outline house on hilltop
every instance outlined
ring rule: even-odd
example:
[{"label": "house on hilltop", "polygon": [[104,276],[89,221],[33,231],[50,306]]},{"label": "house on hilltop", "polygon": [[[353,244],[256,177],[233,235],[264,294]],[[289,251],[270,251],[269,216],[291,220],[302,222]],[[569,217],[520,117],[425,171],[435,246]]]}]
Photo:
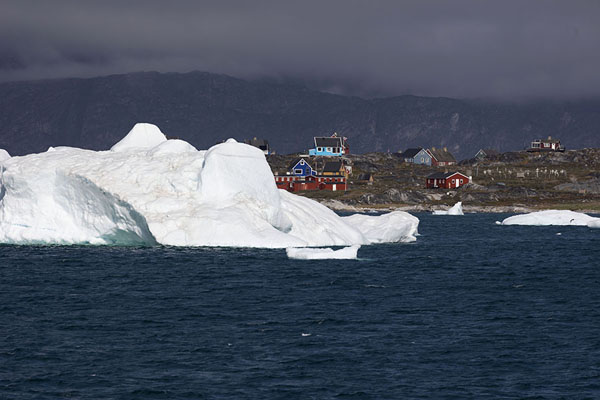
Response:
[{"label": "house on hilltop", "polygon": [[312,166],[303,158],[295,158],[290,164],[288,169],[289,169],[291,175],[300,176],[316,176],[317,174],[316,170],[312,168]]},{"label": "house on hilltop", "polygon": [[432,157],[430,153],[425,149],[420,147],[418,148],[410,148],[399,155],[406,163],[410,163],[424,165],[432,165]]},{"label": "house on hilltop", "polygon": [[349,154],[349,148],[346,137],[339,137],[336,132],[332,136],[328,137],[314,137],[314,143],[315,147],[309,150],[309,156],[341,156],[345,154]]},{"label": "house on hilltop", "polygon": [[429,190],[429,188],[447,188],[445,189],[457,188],[466,184],[470,182],[470,177],[467,176],[459,172],[446,172],[442,173],[438,172],[428,176],[426,179],[426,186]]},{"label": "house on hilltop", "polygon": [[254,139],[249,139],[245,140],[245,143],[258,148],[263,151],[264,154],[267,155],[271,154],[270,150],[269,143],[267,140],[263,139],[259,139],[256,137],[252,138]]},{"label": "house on hilltop", "polygon": [[561,145],[560,140],[554,139],[550,136],[546,140],[542,139],[538,139],[533,141],[529,149],[526,150],[529,152],[544,152],[551,151],[560,152],[564,152],[565,150],[564,146]]},{"label": "house on hilltop", "polygon": [[488,158],[493,157],[500,155],[500,154],[501,153],[496,150],[492,149],[480,149],[476,154],[474,158],[480,160],[481,160]]},{"label": "house on hilltop", "polygon": [[445,166],[456,165],[456,160],[452,154],[448,151],[446,147],[439,149],[432,147],[431,149],[427,150],[431,157],[431,166]]}]

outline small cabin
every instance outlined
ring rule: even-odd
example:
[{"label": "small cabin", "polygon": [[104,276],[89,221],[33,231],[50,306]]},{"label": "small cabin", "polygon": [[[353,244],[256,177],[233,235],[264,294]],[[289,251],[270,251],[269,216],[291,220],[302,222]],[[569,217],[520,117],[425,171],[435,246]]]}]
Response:
[{"label": "small cabin", "polygon": [[447,148],[445,147],[441,149],[433,147],[431,149],[427,150],[431,157],[431,166],[447,166],[456,165],[456,160],[453,155],[449,152]]},{"label": "small cabin", "polygon": [[299,176],[303,177],[308,176],[313,176],[317,175],[316,171],[312,167],[304,158],[297,158],[291,162],[288,169],[289,169],[291,175]]},{"label": "small cabin", "polygon": [[363,173],[365,174],[360,174],[358,177],[358,181],[362,182],[360,183],[365,183],[368,185],[372,185],[374,181],[374,177],[373,174],[369,173]]},{"label": "small cabin", "polygon": [[486,159],[500,155],[500,154],[497,150],[491,149],[480,149],[476,154],[474,158],[478,160],[482,160]]},{"label": "small cabin", "polygon": [[561,145],[560,140],[554,139],[549,135],[548,139],[539,139],[532,141],[529,149],[526,150],[529,152],[564,152],[565,150],[564,146]]},{"label": "small cabin", "polygon": [[268,140],[263,139],[259,139],[256,137],[252,138],[254,139],[249,139],[245,140],[245,143],[258,148],[263,151],[264,155],[270,155],[271,153]]},{"label": "small cabin", "polygon": [[339,137],[335,132],[332,136],[328,137],[314,137],[314,148],[309,150],[309,156],[341,156],[345,154],[349,154],[349,148],[346,137]]},{"label": "small cabin", "polygon": [[346,176],[347,174],[346,169],[343,162],[340,160],[336,161],[329,161],[325,162],[322,173],[323,176]]},{"label": "small cabin", "polygon": [[426,179],[426,186],[428,189],[433,188],[440,188],[451,189],[460,187],[469,183],[471,178],[459,172],[446,172],[444,173],[436,173],[429,175]]}]

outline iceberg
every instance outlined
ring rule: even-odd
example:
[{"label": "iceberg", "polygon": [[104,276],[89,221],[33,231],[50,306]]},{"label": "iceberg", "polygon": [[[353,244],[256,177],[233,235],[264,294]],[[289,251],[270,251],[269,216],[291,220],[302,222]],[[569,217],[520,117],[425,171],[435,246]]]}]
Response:
[{"label": "iceberg", "polygon": [[0,149],[0,162],[2,162],[11,158],[10,154],[5,150],[4,149]]},{"label": "iceberg", "polygon": [[462,207],[462,202],[457,202],[454,206],[447,210],[434,210],[432,214],[435,215],[464,215]]},{"label": "iceberg", "polygon": [[355,245],[336,250],[329,248],[287,248],[286,251],[288,258],[293,259],[311,260],[322,259],[356,259],[358,250],[362,246],[358,245]]},{"label": "iceberg", "polygon": [[47,152],[5,159],[0,165],[0,243],[27,244],[131,244],[187,246],[214,246],[286,248],[366,245],[373,243],[415,241],[419,222],[415,216],[399,211],[374,217],[361,215],[342,217],[315,201],[277,189],[271,170],[262,151],[254,147],[230,139],[207,150],[198,150],[183,140],[167,138],[155,125],[138,123],[124,138],[107,151],[95,151],[66,147],[50,148]]},{"label": "iceberg", "polygon": [[588,226],[593,227],[600,222],[600,218],[596,218],[583,213],[565,210],[544,210],[530,213],[512,216],[505,219],[501,222],[501,225],[521,225],[544,226]]}]

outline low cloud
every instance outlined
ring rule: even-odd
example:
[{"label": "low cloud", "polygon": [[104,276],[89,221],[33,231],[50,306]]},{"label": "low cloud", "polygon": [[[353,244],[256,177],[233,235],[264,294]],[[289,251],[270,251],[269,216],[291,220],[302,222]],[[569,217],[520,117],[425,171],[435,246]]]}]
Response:
[{"label": "low cloud", "polygon": [[46,2],[21,0],[3,2],[0,18],[0,81],[64,77],[81,77],[149,70],[180,72],[198,70],[228,74],[244,78],[264,78],[299,81],[324,90],[368,96],[388,96],[402,94],[457,97],[524,98],[580,98],[600,95],[600,23],[600,1],[511,1],[493,2],[473,0],[389,1],[362,1],[344,0],[288,2],[276,1],[116,1],[88,2],[65,0]]}]

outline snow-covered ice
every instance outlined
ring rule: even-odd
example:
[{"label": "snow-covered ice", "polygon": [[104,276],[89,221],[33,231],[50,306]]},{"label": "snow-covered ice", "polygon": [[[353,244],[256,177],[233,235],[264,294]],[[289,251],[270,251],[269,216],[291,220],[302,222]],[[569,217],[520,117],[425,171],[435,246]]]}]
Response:
[{"label": "snow-covered ice", "polygon": [[583,213],[565,210],[546,210],[531,213],[512,216],[505,219],[500,223],[503,225],[523,225],[546,226],[552,225],[559,226],[588,226],[593,227],[600,222],[600,218],[596,218]]},{"label": "snow-covered ice", "polygon": [[0,149],[0,162],[7,160],[11,158],[10,154],[5,150],[4,149]]},{"label": "snow-covered ice", "polygon": [[288,258],[305,260],[328,259],[356,259],[358,250],[361,246],[359,245],[355,245],[336,250],[329,248],[287,248],[286,251]]},{"label": "snow-covered ice", "polygon": [[149,124],[137,124],[128,135],[108,151],[95,151],[66,147],[51,148],[44,153],[8,158],[0,166],[0,243],[119,244],[160,244],[182,246],[223,246],[279,248],[317,246],[349,246],[385,242],[414,242],[419,220],[406,212],[395,212],[378,216],[357,215],[343,218],[315,201],[277,189],[272,173],[261,150],[232,139],[200,152],[183,140],[168,140],[157,127]]},{"label": "snow-covered ice", "polygon": [[433,211],[433,215],[464,215],[462,207],[462,202],[457,202],[454,206],[447,210],[435,210]]}]

